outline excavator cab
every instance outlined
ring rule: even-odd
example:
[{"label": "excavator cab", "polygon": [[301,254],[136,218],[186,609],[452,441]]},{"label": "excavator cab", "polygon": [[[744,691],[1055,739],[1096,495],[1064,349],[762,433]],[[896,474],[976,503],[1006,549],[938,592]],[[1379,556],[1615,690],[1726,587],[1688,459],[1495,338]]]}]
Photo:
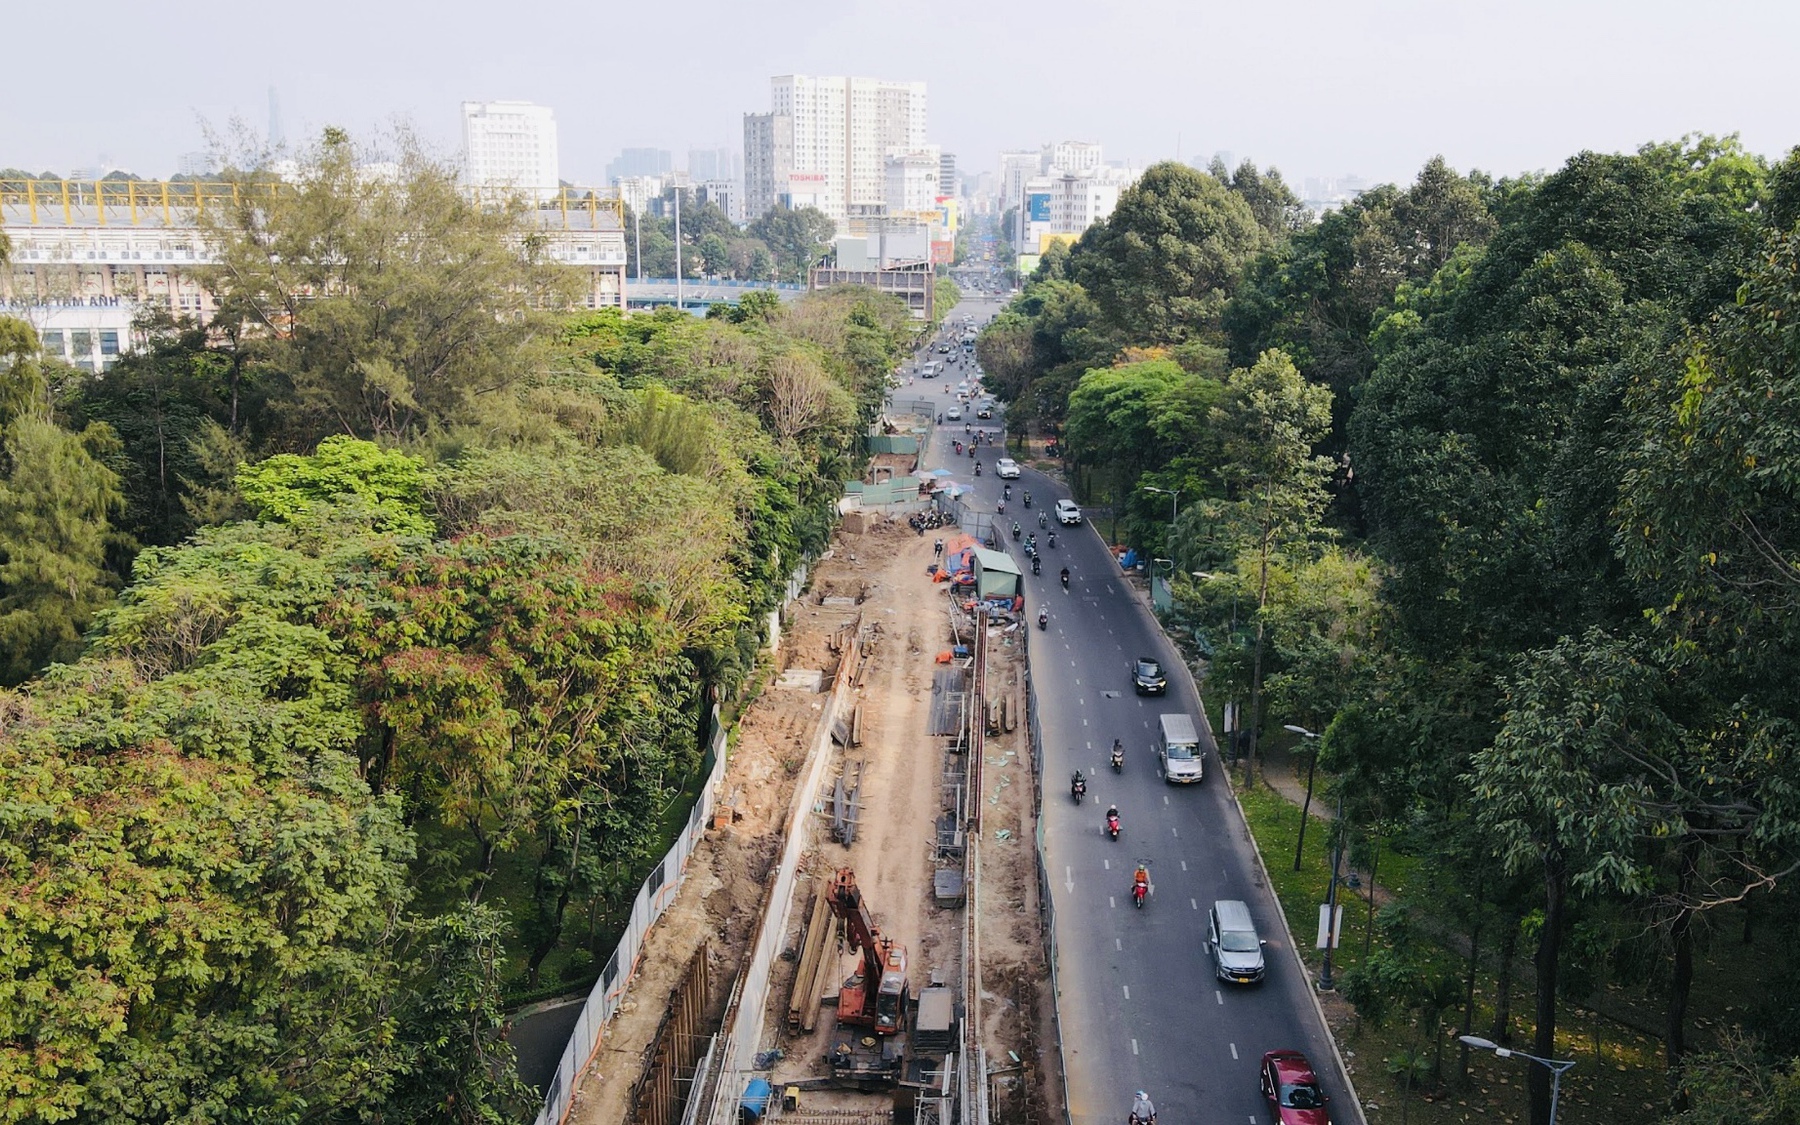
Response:
[{"label": "excavator cab", "polygon": [[903,1033],[909,998],[906,948],[880,933],[867,910],[851,868],[840,868],[827,892],[830,910],[844,922],[849,943],[863,954],[858,970],[845,981],[839,995],[837,1011],[839,1024],[870,1027],[878,1037]]},{"label": "excavator cab", "polygon": [[875,1013],[874,1029],[877,1035],[891,1035],[903,1031],[909,996],[909,983],[907,979],[907,960],[905,948],[887,941]]}]

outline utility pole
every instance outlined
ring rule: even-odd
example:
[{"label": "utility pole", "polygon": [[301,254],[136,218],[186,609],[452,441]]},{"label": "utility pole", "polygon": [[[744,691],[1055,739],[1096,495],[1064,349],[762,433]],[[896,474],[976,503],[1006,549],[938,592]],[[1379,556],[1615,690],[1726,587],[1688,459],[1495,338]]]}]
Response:
[{"label": "utility pole", "polygon": [[684,308],[683,295],[680,216],[681,188],[678,183],[674,189],[674,238],[675,260],[676,307],[679,311]]}]

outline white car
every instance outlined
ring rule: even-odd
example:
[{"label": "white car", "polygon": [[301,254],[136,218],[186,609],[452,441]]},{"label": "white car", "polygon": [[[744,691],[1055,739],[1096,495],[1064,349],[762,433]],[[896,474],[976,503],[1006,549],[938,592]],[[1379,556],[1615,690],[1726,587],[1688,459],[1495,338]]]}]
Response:
[{"label": "white car", "polygon": [[1059,499],[1056,503],[1055,511],[1058,522],[1064,525],[1079,525],[1084,521],[1080,508],[1074,501],[1067,499]]},{"label": "white car", "polygon": [[963,413],[960,405],[952,405],[945,413],[945,419],[952,422],[961,421],[963,417]]},{"label": "white car", "polygon": [[1000,458],[996,463],[995,470],[997,476],[1003,479],[1018,479],[1021,475],[1021,470],[1016,461],[1010,458]]}]

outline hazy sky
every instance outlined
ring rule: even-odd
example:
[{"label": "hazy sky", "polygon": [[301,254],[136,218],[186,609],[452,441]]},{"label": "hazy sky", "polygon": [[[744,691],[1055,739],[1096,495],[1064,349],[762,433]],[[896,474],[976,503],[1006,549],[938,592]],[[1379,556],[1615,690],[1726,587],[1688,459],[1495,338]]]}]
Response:
[{"label": "hazy sky", "polygon": [[1354,172],[1375,180],[1408,179],[1431,154],[1502,175],[1555,166],[1581,148],[1615,151],[1692,131],[1739,132],[1750,149],[1774,156],[1800,142],[1800,3],[1795,0],[1290,0],[1282,4],[1190,0],[1033,0],[1013,3],[837,0],[565,4],[313,0],[303,5],[203,4],[175,7],[88,0],[74,25],[34,34],[9,17],[8,97],[0,100],[0,165],[63,172],[105,157],[145,177],[173,173],[178,154],[203,147],[201,124],[239,117],[264,129],[269,85],[278,87],[290,141],[334,123],[361,134],[400,116],[449,154],[457,147],[460,100],[525,99],[555,108],[564,178],[594,184],[620,147],[646,145],[674,150],[679,167],[689,147],[741,146],[741,114],[767,109],[771,74],[856,74],[929,83],[929,133],[969,171],[995,168],[997,151],[1067,138],[1102,142],[1109,157],[1140,162],[1226,150],[1278,166],[1291,178]]}]

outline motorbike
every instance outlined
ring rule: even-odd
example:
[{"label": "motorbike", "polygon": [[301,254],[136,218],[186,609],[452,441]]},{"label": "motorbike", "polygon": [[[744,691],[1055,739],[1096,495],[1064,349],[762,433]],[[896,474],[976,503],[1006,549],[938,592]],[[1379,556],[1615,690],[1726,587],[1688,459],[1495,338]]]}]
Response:
[{"label": "motorbike", "polygon": [[1106,832],[1112,840],[1117,840],[1121,831],[1119,814],[1115,806],[1109,806],[1105,817]]},{"label": "motorbike", "polygon": [[1111,763],[1112,767],[1116,773],[1122,773],[1123,755],[1122,743],[1118,740],[1115,740],[1111,753]]},{"label": "motorbike", "polygon": [[1011,490],[1010,485],[1003,485],[1003,499],[1011,499]]},{"label": "motorbike", "polygon": [[1023,494],[1023,503],[1025,508],[1029,509],[1032,505],[1031,496],[1027,489]]},{"label": "motorbike", "polygon": [[1137,1091],[1133,1105],[1128,1120],[1128,1125],[1156,1125],[1157,1115],[1153,1104],[1146,1093],[1142,1091]]},{"label": "motorbike", "polygon": [[1147,871],[1141,864],[1135,872],[1132,893],[1135,907],[1141,910],[1149,892],[1149,881]]},{"label": "motorbike", "polygon": [[1012,536],[1016,541],[1020,539],[1022,530],[1020,524],[1015,520],[1011,526],[1011,530]]},{"label": "motorbike", "polygon": [[1047,528],[1047,515],[1041,511],[1040,512],[1038,517],[1040,529]]},{"label": "motorbike", "polygon": [[1069,588],[1070,576],[1068,569],[1064,567],[1060,574],[1061,584],[1066,591]]},{"label": "motorbike", "polygon": [[1051,532],[1048,537],[1048,546],[1053,549],[1055,548],[1057,544],[1055,532]]},{"label": "motorbike", "polygon": [[1038,618],[1038,623],[1040,630],[1047,631],[1048,616],[1046,611],[1040,611]]},{"label": "motorbike", "polygon": [[1071,782],[1071,794],[1074,802],[1078,805],[1083,801],[1086,791],[1086,780],[1081,770],[1076,770],[1073,775]]},{"label": "motorbike", "polygon": [[977,460],[974,465],[974,476],[978,477],[982,475],[981,463]]},{"label": "motorbike", "polygon": [[1033,554],[1031,558],[1032,572],[1034,576],[1041,574],[1041,560],[1037,555]]}]

